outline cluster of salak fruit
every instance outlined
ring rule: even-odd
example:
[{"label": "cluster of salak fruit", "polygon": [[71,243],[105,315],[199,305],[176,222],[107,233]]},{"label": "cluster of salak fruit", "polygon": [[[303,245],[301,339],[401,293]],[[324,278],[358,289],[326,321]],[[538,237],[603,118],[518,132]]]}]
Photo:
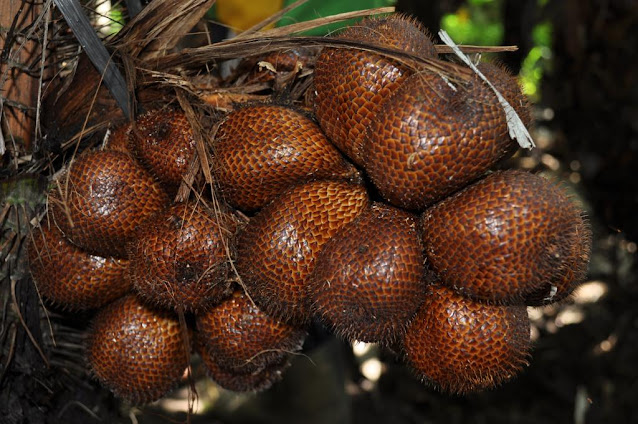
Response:
[{"label": "cluster of salak fruit", "polygon": [[[584,277],[590,253],[590,230],[579,209],[558,186],[539,176],[518,170],[489,171],[517,148],[509,136],[505,114],[491,88],[479,77],[453,83],[432,72],[415,72],[395,59],[368,50],[330,47],[317,56],[314,73],[314,113],[277,104],[242,104],[225,116],[209,142],[217,203],[201,196],[177,203],[171,201],[196,151],[190,124],[182,111],[161,109],[142,114],[135,122],[115,130],[101,151],[86,151],[73,160],[50,193],[48,220],[33,234],[30,252],[32,274],[44,298],[71,311],[96,308],[85,351],[94,376],[119,396],[137,404],[158,399],[181,381],[193,348],[201,356],[211,378],[225,388],[237,391],[263,390],[279,379],[293,354],[301,349],[309,322],[319,319],[344,339],[378,343],[396,350],[421,379],[447,392],[460,393],[490,388],[514,376],[527,361],[530,346],[527,307],[564,300]],[[339,37],[432,58],[438,57],[430,38],[411,19],[393,16],[367,20],[344,31]],[[497,65],[479,64],[479,68],[528,124],[531,117],[515,80]]]}]

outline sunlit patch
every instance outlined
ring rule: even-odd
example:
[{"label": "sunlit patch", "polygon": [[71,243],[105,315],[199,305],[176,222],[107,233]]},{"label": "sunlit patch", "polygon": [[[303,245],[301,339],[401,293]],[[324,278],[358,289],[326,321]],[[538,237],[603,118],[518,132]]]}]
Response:
[{"label": "sunlit patch", "polygon": [[556,316],[555,323],[557,327],[561,327],[573,324],[577,324],[583,321],[585,317],[583,310],[579,307],[569,307],[564,309]]},{"label": "sunlit patch", "polygon": [[550,169],[550,170],[555,171],[559,170],[560,166],[560,163],[557,158],[549,154],[546,153],[541,156],[541,162]]},{"label": "sunlit patch", "polygon": [[365,378],[372,382],[377,382],[382,374],[384,369],[383,363],[377,358],[371,358],[364,361],[361,365],[360,370]]},{"label": "sunlit patch", "polygon": [[352,345],[352,349],[355,356],[359,357],[363,356],[368,353],[373,345],[373,344],[357,341],[355,341]]},{"label": "sunlit patch", "polygon": [[617,343],[618,339],[617,335],[612,333],[608,338],[602,341],[597,345],[593,349],[594,354],[599,355],[603,354],[608,353],[614,348]]},{"label": "sunlit patch", "polygon": [[608,287],[606,283],[598,280],[594,280],[582,284],[574,293],[573,298],[575,303],[579,304],[592,303],[596,302],[604,296],[608,291]]}]

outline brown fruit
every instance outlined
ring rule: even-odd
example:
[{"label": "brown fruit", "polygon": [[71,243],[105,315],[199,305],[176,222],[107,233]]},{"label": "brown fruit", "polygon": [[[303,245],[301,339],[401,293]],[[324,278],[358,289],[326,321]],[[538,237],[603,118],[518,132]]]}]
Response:
[{"label": "brown fruit", "polygon": [[315,259],[323,245],[342,227],[352,221],[369,204],[367,192],[363,186],[343,182],[327,181],[317,181],[291,188],[261,210],[247,225],[239,237],[236,267],[248,293],[261,309],[275,317],[297,324],[305,323],[310,317],[309,304],[306,294],[307,280],[314,267]]},{"label": "brown fruit", "polygon": [[217,362],[217,357],[213,354],[205,347],[198,343],[197,350],[204,364],[208,376],[221,387],[236,392],[258,392],[263,391],[269,388],[275,383],[281,380],[283,376],[283,372],[290,366],[290,362],[287,357],[268,365],[263,365],[257,369],[247,372],[231,368],[221,368]]},{"label": "brown fruit", "polygon": [[503,65],[498,63],[483,62],[478,65],[478,68],[483,74],[505,98],[515,110],[521,119],[525,126],[531,125],[532,121],[531,108],[529,100],[523,93],[516,77]]},{"label": "brown fruit", "polygon": [[166,194],[150,174],[146,171],[128,154],[116,151],[95,151],[84,153],[72,162],[66,174],[60,178],[50,194],[49,203],[55,222],[70,241],[89,252],[103,256],[126,257],[126,244],[133,240],[137,228],[158,211],[169,201]]},{"label": "brown fruit", "polygon": [[161,182],[168,186],[169,192],[175,191],[180,185],[195,151],[195,143],[191,126],[186,116],[182,111],[165,109],[151,111],[141,116],[137,119],[135,127],[132,131],[132,145],[137,156]]},{"label": "brown fruit", "polygon": [[122,296],[132,289],[132,285],[128,275],[128,260],[96,256],[82,250],[69,242],[54,224],[45,222],[39,229],[34,230],[29,239],[28,252],[31,273],[37,285],[38,291],[42,297],[55,304],[72,311],[98,308]]},{"label": "brown fruit", "polygon": [[244,373],[252,373],[271,365],[280,362],[291,354],[300,350],[307,333],[304,329],[282,322],[267,315],[256,307],[243,291],[239,290],[234,292],[232,297],[197,316],[198,339],[206,348],[210,356],[215,358],[215,363],[220,367]]},{"label": "brown fruit", "polygon": [[566,297],[585,276],[591,248],[591,233],[579,209],[558,187],[542,177],[521,171],[504,171],[494,173],[424,212],[422,219],[424,244],[428,261],[443,282],[464,295],[494,303],[525,303],[532,305],[557,301]]},{"label": "brown fruit", "polygon": [[443,286],[432,285],[424,303],[410,325],[405,336],[404,345],[407,362],[424,381],[432,383],[444,392],[461,394],[492,388],[510,379],[526,365],[530,347],[530,332],[527,312],[525,306],[499,306],[482,304],[458,295],[452,290]]},{"label": "brown fruit", "polygon": [[408,323],[422,302],[425,289],[422,247],[416,220],[410,213],[376,202],[371,208],[361,213],[355,221],[342,228],[331,240],[326,243],[316,261],[309,287],[309,296],[313,302],[313,308],[337,333],[350,340],[390,343],[403,334]]},{"label": "brown fruit", "polygon": [[230,256],[233,251],[231,240],[235,227],[231,217],[222,213],[215,217],[206,211],[203,206],[189,203],[176,203],[147,222],[140,230],[137,238],[130,246],[130,274],[137,292],[150,302],[177,310],[192,311],[196,312],[219,301],[231,293],[229,280]]},{"label": "brown fruit", "polygon": [[419,210],[441,199],[479,177],[502,158],[514,151],[516,143],[509,138],[505,115],[493,91],[476,75],[466,87],[459,85],[455,92],[440,75],[424,73],[409,77],[403,84],[383,105],[376,120],[370,126],[369,136],[364,145],[365,168],[374,184],[384,198],[395,205],[409,209]]},{"label": "brown fruit", "polygon": [[136,296],[130,295],[116,301],[99,311],[93,320],[86,347],[87,359],[92,372],[102,385],[108,388],[119,397],[135,404],[147,403],[158,399],[177,386],[188,364],[187,356],[178,320],[171,313],[154,309],[143,304]]},{"label": "brown fruit", "polygon": [[[357,164],[363,166],[362,146],[369,126],[376,120],[380,106],[411,72],[406,66],[385,56],[358,49],[338,48],[325,48],[318,57],[315,67],[314,81],[316,90],[315,109],[317,118],[322,128],[335,145]],[[339,38],[351,40],[388,48],[399,49],[423,57],[437,57],[436,51],[431,40],[416,21],[400,15],[394,15],[378,19],[366,19],[340,33]]]},{"label": "brown fruit", "polygon": [[133,126],[133,123],[128,123],[116,128],[115,128],[106,141],[104,146],[104,150],[109,150],[118,151],[131,154],[131,130]]},{"label": "brown fruit", "polygon": [[216,134],[214,149],[214,173],[223,195],[227,202],[236,208],[248,211],[259,209],[292,185],[313,179],[340,178],[356,178],[358,173],[354,166],[347,162],[325,136],[317,124],[303,114],[286,107],[271,105],[255,105],[242,108],[231,113],[220,126]]}]

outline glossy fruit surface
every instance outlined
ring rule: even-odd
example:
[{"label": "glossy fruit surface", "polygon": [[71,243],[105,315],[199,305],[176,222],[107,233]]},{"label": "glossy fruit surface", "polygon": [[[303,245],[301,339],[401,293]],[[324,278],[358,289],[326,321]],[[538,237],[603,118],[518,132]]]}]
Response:
[{"label": "glossy fruit surface", "polygon": [[348,339],[369,342],[392,342],[404,333],[405,328],[423,300],[425,289],[422,247],[415,217],[407,212],[377,202],[369,209],[363,212],[357,219],[340,230],[322,249],[310,280],[309,295],[313,302],[313,310],[339,334]]},{"label": "glossy fruit surface", "polygon": [[126,244],[132,241],[139,226],[165,206],[168,201],[167,195],[149,173],[145,170],[128,154],[116,151],[94,151],[83,153],[72,162],[67,173],[60,178],[50,194],[49,203],[55,222],[69,240],[87,251],[103,256],[127,257]]},{"label": "glossy fruit surface", "polygon": [[255,105],[242,108],[231,113],[220,126],[216,134],[214,149],[214,162],[213,171],[224,198],[234,207],[248,211],[259,209],[294,184],[314,179],[337,178],[355,178],[358,174],[356,170],[329,141],[316,123],[306,116],[290,108],[272,105]]},{"label": "glossy fruit surface", "polygon": [[492,388],[510,379],[526,365],[530,346],[530,332],[528,315],[525,306],[505,306],[485,305],[461,296],[445,286],[431,285],[423,305],[410,325],[405,336],[404,345],[407,361],[419,377],[446,392],[462,394]]},{"label": "glossy fruit surface", "polygon": [[527,128],[532,124],[531,106],[529,100],[524,94],[516,78],[505,66],[498,63],[486,62],[482,62],[477,66],[481,72],[495,87],[515,110]]},{"label": "glossy fruit surface", "polygon": [[134,150],[139,159],[144,163],[159,180],[171,188],[167,191],[172,192],[180,185],[195,151],[195,143],[191,127],[185,114],[181,111],[169,109],[157,109],[149,112],[139,117],[132,131],[131,138]]},{"label": "glossy fruit surface", "polygon": [[187,357],[178,319],[170,313],[151,308],[140,302],[136,296],[130,295],[120,299],[100,310],[94,318],[87,342],[86,354],[91,371],[100,382],[118,396],[134,404],[143,404],[159,399],[178,384],[188,364]]},{"label": "glossy fruit surface", "polygon": [[65,309],[72,311],[98,308],[118,298],[132,290],[132,285],[128,275],[128,259],[107,258],[94,255],[82,250],[69,242],[52,221],[44,221],[40,228],[34,230],[29,239],[28,253],[31,273],[36,283],[39,294],[49,301]]},{"label": "glossy fruit surface", "polygon": [[525,303],[531,305],[557,301],[564,298],[584,279],[591,250],[591,233],[578,208],[558,186],[537,175],[521,171],[501,171],[490,175],[424,212],[422,220],[426,255],[431,266],[443,282],[466,296],[497,303]]},{"label": "glossy fruit surface", "polygon": [[239,237],[236,267],[248,293],[262,310],[276,317],[298,324],[306,323],[310,317],[309,302],[306,295],[306,286],[316,258],[323,245],[342,227],[353,220],[368,204],[368,194],[363,186],[344,182],[318,181],[294,187],[285,192],[253,217]]},{"label": "glossy fruit surface", "polygon": [[234,232],[234,224],[230,216],[224,215],[215,216],[204,208],[193,203],[176,203],[156,216],[140,229],[136,239],[130,246],[130,273],[137,293],[150,302],[177,310],[192,311],[196,312],[230,295],[229,268],[230,255],[233,250],[231,239]]},{"label": "glossy fruit surface", "polygon": [[479,177],[498,161],[515,150],[516,143],[509,138],[505,115],[493,91],[479,77],[474,77],[468,86],[459,85],[455,91],[439,75],[425,73],[411,76],[383,105],[376,120],[372,124],[364,146],[365,169],[383,197],[394,205],[409,209],[419,210],[443,198]]},{"label": "glossy fruit surface", "polygon": [[281,361],[300,349],[306,334],[305,329],[282,322],[267,315],[256,307],[243,291],[237,289],[230,298],[201,314],[197,318],[198,338],[220,367],[241,370],[245,373],[252,372]]},{"label": "glossy fruit surface", "polygon": [[[316,91],[315,110],[320,125],[336,146],[358,165],[363,166],[362,146],[368,127],[376,120],[380,106],[411,72],[405,65],[382,55],[358,49],[338,48],[325,48],[318,57],[315,67],[315,87]],[[374,45],[406,51],[422,57],[436,57],[434,46],[428,36],[414,20],[398,15],[377,19],[367,19],[339,34],[339,38],[369,43]]]}]

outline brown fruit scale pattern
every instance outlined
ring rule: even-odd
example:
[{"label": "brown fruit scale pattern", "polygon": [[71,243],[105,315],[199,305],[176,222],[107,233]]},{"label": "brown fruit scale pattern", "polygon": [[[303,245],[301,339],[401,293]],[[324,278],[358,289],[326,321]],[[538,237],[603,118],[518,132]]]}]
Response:
[{"label": "brown fruit scale pattern", "polygon": [[291,186],[305,181],[332,178],[352,179],[358,177],[358,172],[354,166],[348,163],[322,132],[318,125],[309,118],[290,108],[273,105],[256,105],[245,107],[229,114],[220,126],[216,134],[214,148],[215,167],[213,171],[224,198],[232,206],[245,211],[258,210]]},{"label": "brown fruit scale pattern", "polygon": [[274,316],[291,322],[302,324],[310,319],[309,303],[306,294],[307,279],[312,271],[315,259],[321,248],[340,228],[353,220],[368,204],[368,194],[363,186],[341,182],[329,181],[318,181],[291,188],[261,210],[249,223],[239,237],[236,267],[250,295],[261,309]]},{"label": "brown fruit scale pattern", "polygon": [[231,293],[228,279],[229,259],[226,246],[230,244],[230,237],[232,230],[228,228],[231,218],[226,216],[214,217],[195,204],[176,203],[147,222],[138,232],[137,240],[130,245],[130,274],[137,292],[145,299],[153,303],[178,310],[198,312],[219,301]]},{"label": "brown fruit scale pattern", "polygon": [[126,247],[134,238],[139,225],[164,207],[168,202],[167,196],[158,183],[128,154],[116,151],[95,151],[83,153],[71,163],[68,173],[60,178],[51,193],[49,203],[54,221],[69,240],[78,246],[88,251],[101,256],[113,256],[123,258],[127,256]]},{"label": "brown fruit scale pattern", "polygon": [[122,296],[132,290],[132,284],[128,276],[128,260],[109,257],[105,258],[91,254],[71,244],[53,223],[49,225],[45,222],[39,229],[35,228],[29,239],[28,254],[31,273],[37,285],[38,291],[48,301],[70,311],[98,308]]},{"label": "brown fruit scale pattern", "polygon": [[131,143],[139,160],[147,166],[151,173],[164,183],[169,192],[175,191],[179,186],[188,168],[189,162],[195,153],[195,142],[190,124],[185,114],[181,111],[160,109],[148,112],[137,119],[136,124],[130,133]]},{"label": "brown fruit scale pattern", "polygon": [[205,312],[198,315],[197,320],[198,337],[209,355],[215,358],[215,362],[219,367],[233,370],[239,373],[252,373],[271,365],[280,362],[294,352],[299,351],[307,332],[302,328],[280,321],[269,316],[256,307],[243,291],[238,290],[233,293],[232,297]]},{"label": "brown fruit scale pattern", "polygon": [[529,328],[529,320],[525,306],[499,306],[482,304],[462,296],[448,288],[435,284],[430,287],[430,292],[407,330],[404,341],[404,347],[407,361],[413,368],[419,377],[434,384],[444,391],[458,394],[488,389],[512,378],[527,362],[530,347]]},{"label": "brown fruit scale pattern", "polygon": [[404,83],[382,106],[377,120],[373,122],[364,146],[365,168],[373,182],[385,199],[395,205],[409,209],[420,210],[455,191],[480,176],[499,160],[514,151],[515,143],[509,137],[504,113],[495,95],[484,82],[475,77],[467,88],[459,87],[454,91],[440,76],[432,74],[418,74],[407,79]]},{"label": "brown fruit scale pattern", "polygon": [[204,365],[207,375],[221,387],[236,392],[257,392],[265,390],[269,388],[275,383],[281,380],[284,372],[291,364],[287,357],[285,357],[276,362],[268,364],[263,364],[256,369],[248,372],[230,368],[221,367],[217,362],[217,357],[208,348],[199,342],[197,346],[197,351],[201,358]]},{"label": "brown fruit scale pattern", "polygon": [[[315,68],[315,112],[320,125],[334,144],[359,166],[363,166],[362,146],[369,126],[375,120],[380,106],[411,72],[408,68],[384,56],[356,49],[337,49],[325,48],[319,56]],[[415,21],[398,15],[386,18],[365,20],[359,25],[347,29],[340,34],[340,38],[376,44],[380,46],[404,50],[423,57],[436,57],[436,52],[432,42]]]},{"label": "brown fruit scale pattern", "polygon": [[100,310],[93,320],[87,343],[86,355],[91,371],[103,385],[120,397],[134,404],[148,403],[158,399],[177,386],[188,364],[178,319],[168,312],[151,308],[140,302],[136,296],[130,295],[120,299]]},{"label": "brown fruit scale pattern", "polygon": [[354,221],[347,225],[326,243],[318,258],[308,286],[310,298],[314,301],[312,309],[339,334],[350,340],[391,344],[404,333],[405,327],[424,299],[425,287],[422,249],[416,217],[408,213],[384,204],[375,203]]},{"label": "brown fruit scale pattern", "polygon": [[[502,110],[484,84],[474,79],[453,94],[441,78],[425,73],[408,77],[413,72],[392,59],[360,50],[327,48],[319,56],[315,70],[316,114],[321,126],[337,147],[365,170],[386,200],[407,209],[426,209],[422,221],[428,262],[442,280],[424,291],[424,281],[400,289],[363,287],[361,283],[389,279],[388,264],[410,245],[394,240],[414,231],[414,218],[408,226],[397,224],[408,213],[380,204],[371,207],[365,186],[321,179],[345,178],[360,181],[357,170],[333,149],[312,121],[288,108],[271,105],[248,106],[230,114],[221,128],[212,170],[226,199],[236,207],[257,212],[241,235],[236,265],[243,282],[263,313],[238,292],[230,299],[193,292],[184,296],[177,308],[196,311],[199,331],[195,345],[212,379],[231,391],[261,391],[280,379],[291,355],[282,352],[299,349],[305,332],[299,327],[310,320],[312,306],[344,337],[403,343],[407,361],[421,378],[448,392],[461,393],[486,389],[509,379],[526,363],[529,347],[529,325],[524,303],[535,305],[561,300],[584,278],[591,247],[591,231],[573,203],[549,190],[549,208],[536,207],[545,195],[513,207],[504,187],[492,187],[490,193],[463,199],[475,186],[445,198],[483,175],[493,164],[513,151],[515,144],[508,138]],[[90,273],[77,246],[102,256],[104,263],[126,263],[106,256],[126,257],[140,227],[169,203],[163,189],[173,194],[193,153],[192,131],[183,112],[165,109],[151,112],[115,131],[102,152],[85,152],[73,162],[67,174],[74,177],[51,195],[50,212],[71,243],[51,247],[71,251],[70,272]],[[181,330],[173,314],[141,303],[143,296],[153,300],[157,285],[146,294],[128,295],[99,310],[87,342],[87,358],[96,377],[117,395],[137,404],[156,400],[178,383],[187,363]],[[366,20],[341,34],[343,38],[406,50],[422,57],[437,57],[431,41],[411,19],[396,17]],[[493,254],[490,240],[482,251],[477,246],[489,239],[490,229],[477,236],[462,234],[473,225],[485,227],[485,217],[498,212],[497,245],[513,252],[525,251],[530,255],[510,261],[515,269],[534,259],[541,265],[531,286],[523,273],[506,287],[485,269],[511,260],[512,252]],[[495,65],[478,65],[528,124],[531,120],[528,107],[514,80]],[[182,249],[189,258],[197,256],[172,234],[165,239],[151,234],[167,222],[184,223],[174,216],[146,225],[157,255],[173,266],[175,253]],[[350,286],[331,284],[339,293],[312,289],[316,282],[332,278],[331,269],[341,271],[340,278],[358,280]],[[197,273],[189,263],[179,271],[162,269],[161,285]],[[393,210],[389,224],[365,222],[366,211]],[[423,271],[423,256],[409,253],[407,281]],[[33,245],[33,274],[52,273],[41,257],[41,248]],[[64,290],[56,288],[50,299],[71,308],[85,293],[72,293],[72,300],[55,300]],[[364,310],[369,317],[387,317],[389,324],[374,326],[355,313]],[[301,145],[275,144],[282,135],[303,139]],[[255,142],[262,129],[268,140],[257,148]],[[281,149],[295,151],[294,160],[282,158]],[[447,248],[463,253],[456,265]],[[86,290],[109,299],[95,288],[90,279]],[[230,288],[228,279],[220,277],[220,287]],[[475,185],[493,183],[490,175]],[[540,221],[561,221],[546,228]],[[530,206],[534,213],[516,215]],[[524,173],[494,173],[506,177]],[[351,306],[353,286],[357,305]],[[338,262],[352,258],[346,268]],[[328,318],[332,310],[345,313]],[[517,219],[505,215],[509,207]],[[544,239],[530,248],[527,242]],[[466,276],[483,278],[479,284]],[[475,247],[466,252],[468,239]],[[553,231],[555,238],[542,238]]]},{"label": "brown fruit scale pattern", "polygon": [[[494,173],[438,204],[423,214],[423,238],[429,263],[444,283],[448,284],[464,295],[490,302],[535,304],[561,300],[571,293],[575,285],[584,278],[591,248],[591,236],[579,210],[562,191],[542,177],[521,171],[503,171]],[[553,285],[557,293],[551,293]]]}]

